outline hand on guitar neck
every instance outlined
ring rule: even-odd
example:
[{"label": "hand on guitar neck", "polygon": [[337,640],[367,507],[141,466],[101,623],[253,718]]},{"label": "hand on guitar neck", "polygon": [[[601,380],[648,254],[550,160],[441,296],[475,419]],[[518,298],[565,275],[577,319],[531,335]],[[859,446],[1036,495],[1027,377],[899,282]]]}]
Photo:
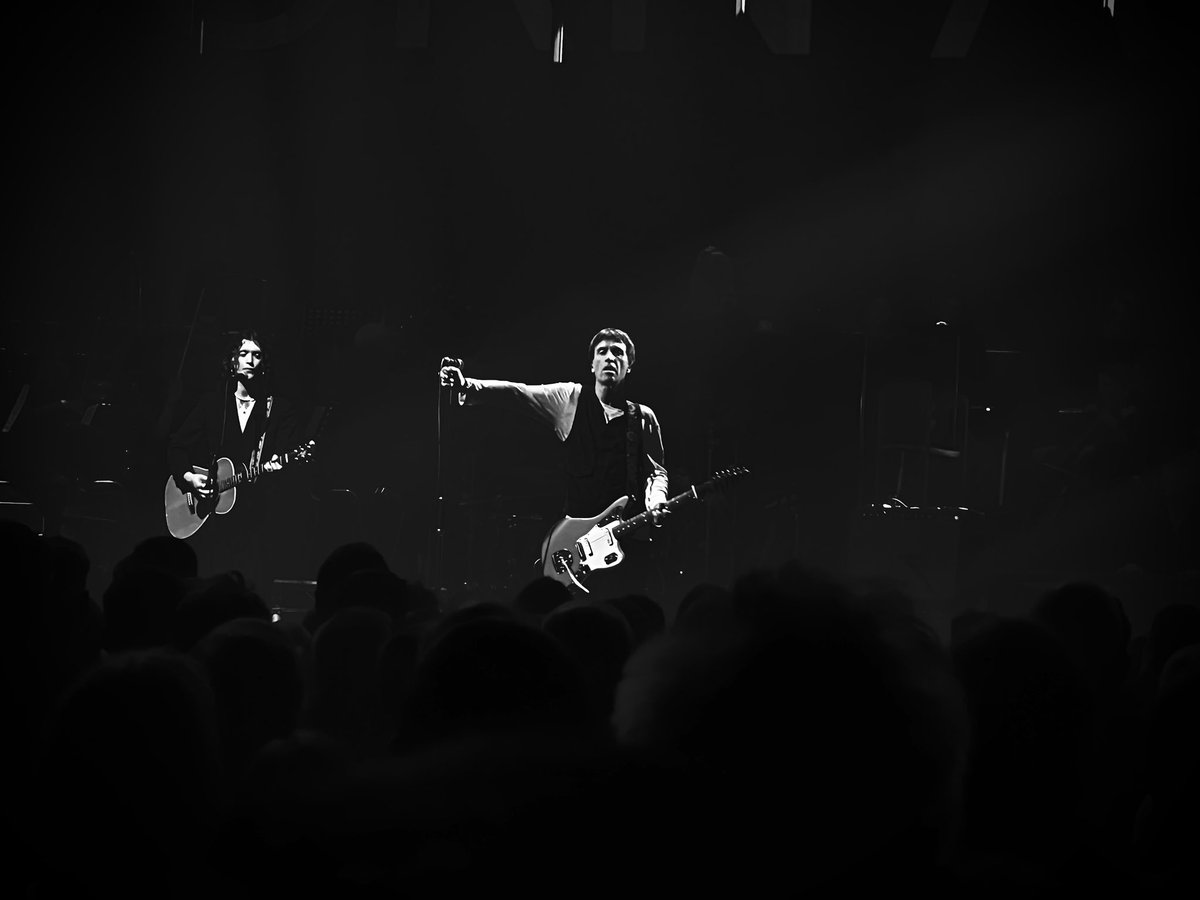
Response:
[{"label": "hand on guitar neck", "polygon": [[[209,483],[208,473],[196,471],[183,473],[183,479],[197,496],[204,498],[210,498],[215,494]],[[261,472],[271,472],[278,471],[282,468],[282,464],[277,453],[269,460],[261,465]],[[251,470],[249,481],[254,481],[254,474]]]}]

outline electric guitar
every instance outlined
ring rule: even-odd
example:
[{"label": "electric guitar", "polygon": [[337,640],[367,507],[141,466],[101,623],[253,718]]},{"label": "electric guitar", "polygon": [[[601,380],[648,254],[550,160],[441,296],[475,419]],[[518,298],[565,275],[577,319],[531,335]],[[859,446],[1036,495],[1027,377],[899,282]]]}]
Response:
[{"label": "electric guitar", "polygon": [[[212,496],[204,497],[191,490],[184,491],[178,487],[173,476],[168,477],[164,491],[165,518],[169,532],[177,539],[186,539],[198,531],[212,512],[223,516],[235,506],[238,487],[254,482],[261,475],[277,470],[264,468],[265,464],[235,467],[230,459],[223,457],[217,460],[216,480],[210,478],[208,484],[213,490]],[[280,467],[310,459],[316,444],[315,440],[310,440],[295,449],[278,457]],[[208,475],[209,471],[205,468],[193,466],[192,472]]]},{"label": "electric guitar", "polygon": [[[619,542],[620,536],[654,522],[652,511],[644,511],[627,519],[620,516],[631,498],[623,495],[595,518],[565,517],[552,527],[542,545],[541,561],[543,574],[571,587],[590,593],[583,583],[594,571],[615,567],[625,558]],[[731,481],[749,474],[749,470],[743,467],[734,467],[717,472],[711,479],[672,498],[660,510],[673,511],[679,507],[702,499]]]}]

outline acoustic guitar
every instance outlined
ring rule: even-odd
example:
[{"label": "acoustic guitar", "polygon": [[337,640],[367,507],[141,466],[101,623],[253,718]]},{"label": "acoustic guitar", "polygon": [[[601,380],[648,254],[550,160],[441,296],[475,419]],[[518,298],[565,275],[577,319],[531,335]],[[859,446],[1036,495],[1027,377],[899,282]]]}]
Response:
[{"label": "acoustic guitar", "polygon": [[[213,489],[211,496],[202,496],[192,490],[182,491],[177,485],[173,476],[168,477],[164,491],[165,518],[169,532],[178,539],[185,539],[196,533],[211,514],[224,515],[233,510],[237,496],[237,489],[253,483],[260,477],[292,464],[309,460],[312,456],[316,444],[315,440],[310,440],[295,449],[278,457],[279,469],[265,469],[263,463],[253,467],[244,465],[236,466],[226,457],[217,460],[216,479],[210,478],[208,483]],[[193,466],[194,473],[209,475],[208,469]]]}]

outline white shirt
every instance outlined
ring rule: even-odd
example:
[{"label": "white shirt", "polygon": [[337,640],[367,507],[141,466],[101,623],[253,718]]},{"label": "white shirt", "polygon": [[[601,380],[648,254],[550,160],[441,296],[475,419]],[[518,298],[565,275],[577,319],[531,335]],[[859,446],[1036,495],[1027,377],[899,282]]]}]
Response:
[{"label": "white shirt", "polygon": [[[485,397],[502,404],[507,403],[549,425],[560,441],[566,441],[573,425],[583,387],[580,383],[562,383],[535,385],[504,381],[465,378],[465,388],[459,395],[459,402],[471,405],[483,402]],[[647,507],[667,502],[668,480],[667,471],[658,460],[663,457],[661,428],[653,410],[640,403],[647,459],[651,473],[646,482],[644,500]],[[625,414],[625,409],[602,404],[606,422]]]},{"label": "white shirt", "polygon": [[250,399],[249,403],[244,403],[239,399],[235,395],[235,399],[241,431],[244,433],[251,412],[256,402],[254,398]]}]

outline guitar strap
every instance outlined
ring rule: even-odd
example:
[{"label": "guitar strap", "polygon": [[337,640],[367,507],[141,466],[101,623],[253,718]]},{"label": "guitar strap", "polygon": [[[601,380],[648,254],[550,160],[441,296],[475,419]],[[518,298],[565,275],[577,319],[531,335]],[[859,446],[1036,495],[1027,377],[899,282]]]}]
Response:
[{"label": "guitar strap", "polygon": [[626,492],[636,501],[643,493],[638,484],[638,477],[641,443],[641,412],[639,404],[627,400],[626,405],[627,426],[626,433],[626,447],[627,479]]},{"label": "guitar strap", "polygon": [[263,450],[267,428],[269,423],[269,419],[273,403],[273,396],[268,396],[266,399],[263,430],[256,447],[252,452],[250,460],[249,471],[254,472],[259,463]]}]

